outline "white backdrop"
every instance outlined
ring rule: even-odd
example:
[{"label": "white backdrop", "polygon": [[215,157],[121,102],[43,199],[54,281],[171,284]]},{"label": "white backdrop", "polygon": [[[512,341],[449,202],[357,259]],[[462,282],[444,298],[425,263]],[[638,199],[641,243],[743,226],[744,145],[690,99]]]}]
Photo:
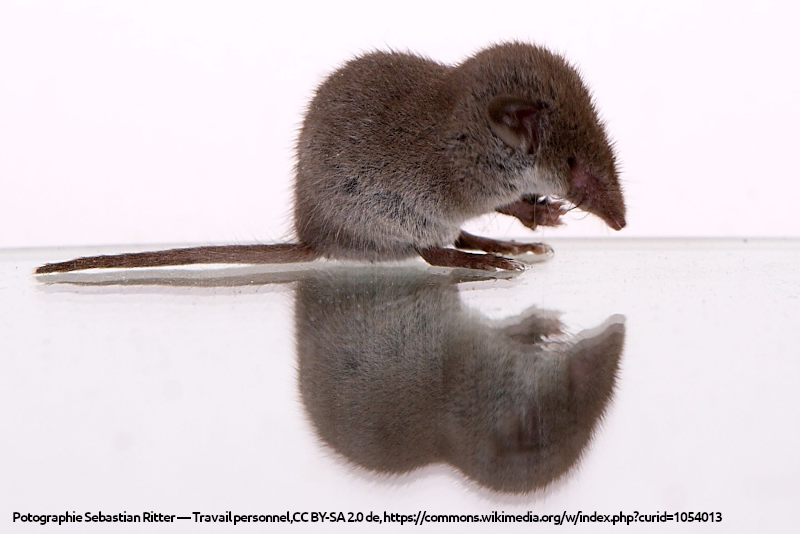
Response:
[{"label": "white backdrop", "polygon": [[[489,43],[512,39],[535,41],[560,51],[580,67],[617,142],[629,208],[628,228],[617,234],[592,217],[569,214],[566,227],[542,231],[539,236],[800,236],[800,220],[793,202],[800,196],[800,167],[797,162],[800,121],[800,9],[792,2],[620,2],[509,0],[501,3],[408,1],[392,4],[364,2],[167,1],[0,1],[0,13],[0,247],[121,244],[272,242],[289,237],[294,137],[307,99],[326,74],[353,55],[377,48],[409,49],[446,62],[456,62]],[[524,236],[528,230],[503,216],[489,216],[469,224],[471,229],[497,235]]]}]

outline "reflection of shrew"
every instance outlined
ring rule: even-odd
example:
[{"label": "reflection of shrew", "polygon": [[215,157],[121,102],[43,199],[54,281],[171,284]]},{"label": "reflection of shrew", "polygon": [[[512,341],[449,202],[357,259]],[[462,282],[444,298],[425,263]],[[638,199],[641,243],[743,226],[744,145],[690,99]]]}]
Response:
[{"label": "reflection of shrew", "polygon": [[471,312],[461,303],[455,285],[442,277],[362,272],[307,278],[298,285],[296,314],[300,388],[304,404],[320,437],[342,455],[359,465],[378,472],[403,473],[433,462],[448,462],[485,487],[505,492],[525,492],[541,488],[569,470],[578,460],[611,397],[624,339],[623,317],[614,315],[599,327],[567,339],[555,314],[531,310],[511,323],[491,325],[486,318]]}]

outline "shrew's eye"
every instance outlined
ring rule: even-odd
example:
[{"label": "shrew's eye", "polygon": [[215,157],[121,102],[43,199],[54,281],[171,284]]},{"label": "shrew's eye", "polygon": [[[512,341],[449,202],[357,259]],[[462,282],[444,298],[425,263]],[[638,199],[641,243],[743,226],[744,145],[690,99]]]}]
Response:
[{"label": "shrew's eye", "polygon": [[570,168],[572,168],[575,166],[576,162],[576,158],[574,157],[569,157],[568,159],[567,157],[567,162]]}]

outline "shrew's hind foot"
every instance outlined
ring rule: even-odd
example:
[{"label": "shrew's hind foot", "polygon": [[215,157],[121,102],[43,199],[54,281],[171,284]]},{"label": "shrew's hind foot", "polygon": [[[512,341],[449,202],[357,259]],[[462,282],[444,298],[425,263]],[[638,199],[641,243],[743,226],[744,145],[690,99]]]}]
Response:
[{"label": "shrew's hind foot", "polygon": [[436,266],[493,271],[499,270],[516,271],[521,271],[525,269],[525,264],[519,261],[492,254],[479,254],[469,253],[449,248],[433,247],[432,248],[422,249],[418,251],[421,257],[430,264]]},{"label": "shrew's hind foot", "polygon": [[518,243],[514,241],[510,241],[496,240],[489,238],[473,235],[462,230],[455,243],[456,247],[461,249],[478,250],[495,254],[506,254],[517,255],[527,253],[532,253],[538,255],[553,255],[553,250],[550,246],[543,243]]}]

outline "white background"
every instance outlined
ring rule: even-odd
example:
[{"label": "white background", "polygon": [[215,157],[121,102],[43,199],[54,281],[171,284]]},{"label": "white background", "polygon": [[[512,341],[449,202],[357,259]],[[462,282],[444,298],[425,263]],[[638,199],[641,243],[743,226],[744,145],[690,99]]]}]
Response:
[{"label": "white background", "polygon": [[[452,64],[496,41],[514,39],[538,42],[561,52],[580,67],[617,142],[629,207],[628,228],[616,235],[594,218],[570,213],[565,228],[544,230],[539,236],[800,236],[800,219],[794,211],[800,188],[797,159],[800,100],[798,9],[788,2],[581,2],[577,1],[435,2],[315,2],[83,1],[57,2],[1,0],[0,11],[0,247],[122,244],[272,242],[289,238],[294,137],[306,103],[323,76],[354,55],[377,48],[409,49]],[[526,230],[503,216],[488,216],[470,226],[485,233],[524,235]]]}]

